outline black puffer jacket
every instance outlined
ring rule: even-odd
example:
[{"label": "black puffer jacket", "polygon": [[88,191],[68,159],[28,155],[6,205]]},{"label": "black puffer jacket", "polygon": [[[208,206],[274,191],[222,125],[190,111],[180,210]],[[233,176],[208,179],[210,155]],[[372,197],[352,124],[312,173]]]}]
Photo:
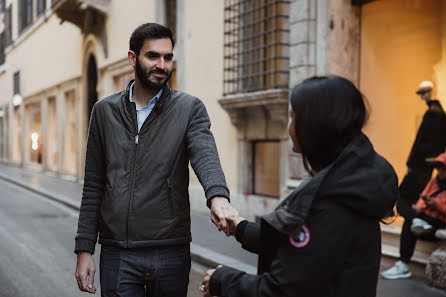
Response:
[{"label": "black puffer jacket", "polygon": [[232,297],[282,296],[317,297],[339,296],[340,297],[375,296],[381,253],[381,238],[379,222],[392,208],[398,196],[398,183],[396,175],[391,165],[374,151],[371,144],[364,134],[354,140],[341,154],[336,161],[297,188],[272,214],[263,217],[260,224],[249,223],[244,230],[237,229],[237,236],[241,241],[244,248],[259,254],[259,264],[258,275],[250,275],[229,267],[223,267],[215,271],[210,280],[210,291],[213,296]]},{"label": "black puffer jacket", "polygon": [[423,120],[418,131],[410,154],[406,165],[410,168],[419,168],[428,166],[425,159],[435,157],[444,152],[446,145],[446,118],[445,113],[439,101],[435,100],[432,100],[427,102],[429,108],[423,116]]},{"label": "black puffer jacket", "polygon": [[191,242],[190,225],[190,211],[188,190],[189,182],[189,160],[203,187],[208,201],[215,196],[229,197],[229,193],[220,164],[214,139],[210,130],[210,121],[204,105],[199,99],[185,93],[172,90],[166,87],[151,113],[138,132],[137,127],[135,103],[129,101],[129,89],[101,100],[95,104],[91,118],[87,145],[84,186],[76,240],[75,252],[86,251],[93,253],[98,234],[100,244],[129,248],[181,244]]}]

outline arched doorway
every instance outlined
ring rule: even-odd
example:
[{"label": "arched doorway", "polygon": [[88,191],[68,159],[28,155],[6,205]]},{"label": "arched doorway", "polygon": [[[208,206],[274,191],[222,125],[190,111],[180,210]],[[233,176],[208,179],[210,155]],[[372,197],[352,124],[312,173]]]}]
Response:
[{"label": "arched doorway", "polygon": [[88,62],[87,71],[87,111],[86,109],[87,115],[87,127],[88,127],[93,106],[97,101],[98,100],[97,89],[98,76],[97,75],[97,67],[96,60],[94,56],[95,55],[90,55]]}]

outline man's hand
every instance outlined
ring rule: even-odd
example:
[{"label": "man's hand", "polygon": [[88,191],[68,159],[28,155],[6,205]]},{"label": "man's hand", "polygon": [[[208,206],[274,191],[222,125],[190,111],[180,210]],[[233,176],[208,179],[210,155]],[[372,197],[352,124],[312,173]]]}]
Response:
[{"label": "man's hand", "polygon": [[217,269],[221,267],[222,267],[222,265],[218,265],[216,268],[216,269],[212,269],[207,271],[206,274],[203,279],[202,284],[204,290],[203,293],[203,297],[213,297],[210,295],[209,286],[209,282],[212,275],[215,271]]},{"label": "man's hand", "polygon": [[88,252],[79,252],[77,256],[77,263],[75,275],[78,285],[80,290],[94,294],[96,292],[96,288],[94,284],[95,264],[92,255]]},{"label": "man's hand", "polygon": [[219,231],[225,231],[226,236],[230,236],[234,232],[227,223],[226,218],[234,216],[236,217],[239,216],[238,211],[231,206],[227,198],[223,197],[214,197],[211,201],[211,217],[212,221],[217,227]]}]

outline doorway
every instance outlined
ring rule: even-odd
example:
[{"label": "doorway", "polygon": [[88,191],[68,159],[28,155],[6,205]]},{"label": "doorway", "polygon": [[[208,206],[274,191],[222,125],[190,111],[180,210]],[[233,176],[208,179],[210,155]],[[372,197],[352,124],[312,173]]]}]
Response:
[{"label": "doorway", "polygon": [[97,71],[97,64],[94,55],[90,55],[88,62],[87,71],[87,111],[86,109],[87,115],[87,127],[88,127],[92,110],[94,105],[97,101],[98,100],[97,87],[98,78]]}]

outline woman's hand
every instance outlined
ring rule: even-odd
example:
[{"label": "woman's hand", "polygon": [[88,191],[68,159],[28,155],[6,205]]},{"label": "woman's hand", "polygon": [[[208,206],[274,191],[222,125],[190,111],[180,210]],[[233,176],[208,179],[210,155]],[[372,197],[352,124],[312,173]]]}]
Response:
[{"label": "woman's hand", "polygon": [[216,269],[212,269],[207,271],[205,276],[204,277],[202,282],[203,292],[203,297],[213,297],[210,295],[209,286],[209,282],[212,275],[215,271],[217,269],[221,267],[222,267],[222,265],[218,265],[216,268]]},{"label": "woman's hand", "polygon": [[241,221],[245,220],[244,218],[239,216],[240,215],[235,215],[237,216],[231,216],[226,218],[226,220],[228,224],[230,231],[230,235],[234,236],[235,235],[235,231],[237,226]]}]

